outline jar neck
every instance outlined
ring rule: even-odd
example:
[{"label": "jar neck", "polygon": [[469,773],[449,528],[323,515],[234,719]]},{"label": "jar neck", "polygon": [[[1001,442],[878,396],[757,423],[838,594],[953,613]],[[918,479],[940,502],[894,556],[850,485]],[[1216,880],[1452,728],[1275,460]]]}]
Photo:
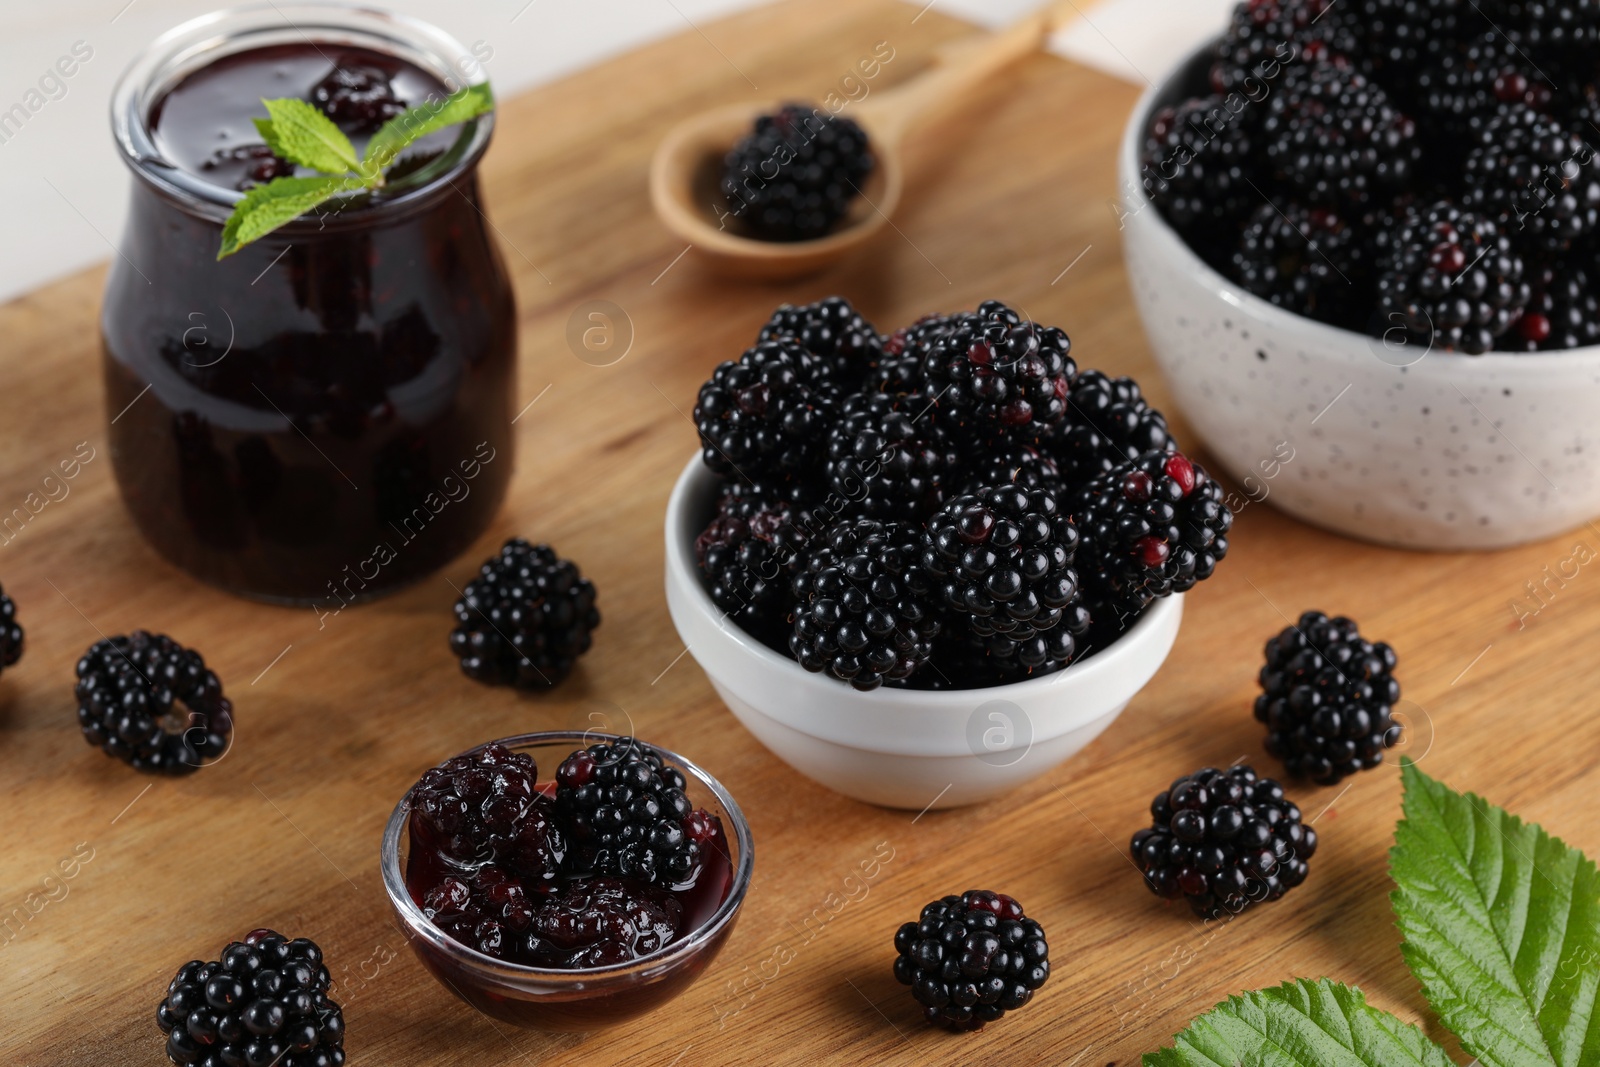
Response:
[{"label": "jar neck", "polygon": [[[437,79],[449,92],[488,82],[480,56],[430,24],[407,16],[343,4],[267,4],[218,11],[186,22],[157,38],[132,62],[115,87],[112,104],[113,131],[124,161],[139,179],[184,211],[221,222],[245,194],[210,182],[166,157],[154,133],[151,117],[160,101],[184,78],[228,56],[281,44],[363,48],[389,55],[413,65]],[[495,115],[491,112],[461,125],[455,141],[437,159],[391,183],[378,196],[362,190],[330,200],[319,219],[303,219],[289,225],[292,229],[323,229],[370,225],[376,215],[408,214],[449,193],[453,185],[475,168],[491,140]]]}]

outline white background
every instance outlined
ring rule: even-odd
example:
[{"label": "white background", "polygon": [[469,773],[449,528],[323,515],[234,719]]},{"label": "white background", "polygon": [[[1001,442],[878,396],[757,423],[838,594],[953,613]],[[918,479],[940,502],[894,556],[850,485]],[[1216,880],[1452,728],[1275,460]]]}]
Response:
[{"label": "white background", "polygon": [[[6,221],[0,256],[0,301],[108,257],[120,235],[128,176],[112,148],[107,105],[115,78],[147,41],[182,21],[227,4],[219,0],[0,0],[0,112],[20,102],[43,74],[79,40],[93,49],[93,55],[67,83],[65,95],[47,102],[0,150],[0,204]],[[482,40],[495,48],[489,74],[502,95],[545,82],[654,39],[707,26],[720,16],[763,0],[373,0],[387,7],[428,19],[469,44]],[[1056,50],[1138,82],[1159,78],[1169,63],[1194,42],[1221,29],[1232,0],[1075,0],[1084,11],[1081,20],[1057,39]],[[933,0],[934,10],[996,26],[1032,8],[1038,0]],[[908,18],[917,17],[926,0],[908,4]],[[707,56],[721,63],[709,41]]]}]

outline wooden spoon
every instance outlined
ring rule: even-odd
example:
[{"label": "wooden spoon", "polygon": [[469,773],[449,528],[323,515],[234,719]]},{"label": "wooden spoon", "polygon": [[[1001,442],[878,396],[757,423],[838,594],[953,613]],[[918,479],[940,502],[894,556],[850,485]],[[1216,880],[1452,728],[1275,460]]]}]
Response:
[{"label": "wooden spoon", "polygon": [[900,151],[908,134],[996,72],[1039,49],[1053,33],[1079,12],[1073,0],[1057,0],[998,33],[956,41],[935,51],[933,68],[900,85],[873,95],[840,113],[856,119],[869,136],[877,164],[845,219],[825,237],[797,242],[765,241],[737,234],[735,216],[718,217],[733,208],[719,189],[725,155],[751,130],[757,116],[779,111],[780,103],[730,105],[703,113],[675,126],[658,146],[651,167],[651,193],[654,209],[664,224],[701,254],[720,274],[776,281],[817,273],[860,247],[888,223],[900,201],[905,180]]}]

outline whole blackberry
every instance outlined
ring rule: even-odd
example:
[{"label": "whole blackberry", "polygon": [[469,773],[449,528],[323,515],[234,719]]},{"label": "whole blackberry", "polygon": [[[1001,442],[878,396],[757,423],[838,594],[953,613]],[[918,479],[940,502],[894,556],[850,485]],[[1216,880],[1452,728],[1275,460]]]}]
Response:
[{"label": "whole blackberry", "polygon": [[1531,297],[1526,310],[1513,329],[1500,339],[1498,348],[1516,352],[1555,351],[1600,344],[1600,300],[1592,286],[1587,272],[1570,262],[1542,266],[1533,284]]},{"label": "whole blackberry", "polygon": [[525,962],[526,939],[533,921],[535,905],[541,895],[558,892],[555,882],[540,884],[541,893],[531,896],[524,883],[500,867],[487,865],[473,871],[445,877],[424,894],[421,907],[426,917],[451,938],[483,954],[497,959]]},{"label": "whole blackberry", "polygon": [[930,389],[925,364],[934,342],[958,323],[960,316],[930,315],[882,339],[882,353],[870,366],[862,382],[861,391],[865,393],[879,393],[896,398],[916,398],[920,405],[918,411],[931,406],[936,390]]},{"label": "whole blackberry", "polygon": [[1290,62],[1321,62],[1336,57],[1354,57],[1361,44],[1357,34],[1338,16],[1338,0],[1245,0],[1234,7],[1228,29],[1218,45],[1211,73],[1211,86],[1218,93],[1240,92],[1258,101]]},{"label": "whole blackberry", "polygon": [[1163,415],[1150,407],[1134,379],[1124,377],[1114,378],[1098,371],[1085,371],[1075,380],[1069,396],[1070,412],[1061,432],[1046,444],[1050,453],[1056,460],[1067,486],[1077,487],[1119,464],[1150,452],[1170,450],[1175,447]]},{"label": "whole blackberry", "polygon": [[592,874],[621,877],[672,887],[691,883],[698,877],[704,829],[710,817],[694,810],[685,791],[687,782],[681,771],[664,762],[659,754],[629,736],[610,742],[602,742],[572,753],[557,769],[556,813],[570,829],[570,842],[580,868]]},{"label": "whole blackberry", "polygon": [[171,1063],[204,1067],[271,1065],[275,1067],[340,1067],[345,1063],[343,1014],[339,1005],[329,998],[331,978],[318,945],[304,938],[288,939],[271,930],[253,930],[243,941],[230,943],[215,961],[192,960],[177,971],[157,1012],[157,1023],[167,1036],[166,1051]]},{"label": "whole blackberry", "polygon": [[524,689],[548,689],[561,682],[591,645],[591,633],[600,623],[595,587],[572,562],[559,558],[550,546],[513,537],[504,544],[498,555],[486,561],[454,606],[457,624],[450,634],[450,646],[467,676],[486,684],[505,684]]},{"label": "whole blackberry", "polygon": [[1020,904],[1011,897],[985,890],[970,890],[962,895],[949,895],[924,907],[918,921],[906,923],[896,932],[894,974],[899,983],[910,987],[928,1022],[956,1031],[975,1031],[1028,1003],[1050,975],[1047,940],[1040,923],[1026,917]]},{"label": "whole blackberry", "polygon": [[[969,462],[959,492],[967,496],[987,487],[1010,484],[1029,490],[1038,489],[1060,490],[1064,484],[1060,465],[1052,455],[1030,445],[1008,445],[987,453]],[[1098,372],[1087,372],[1079,378],[1080,383],[1090,374]]]},{"label": "whole blackberry", "polygon": [[962,315],[928,315],[884,338],[882,347],[886,355],[913,355],[923,358],[930,351],[933,343],[940,335],[959,324]]},{"label": "whole blackberry", "polygon": [[1415,99],[1419,108],[1437,128],[1432,138],[1444,157],[1459,158],[1458,145],[1476,143],[1490,120],[1505,107],[1519,105],[1543,112],[1552,108],[1555,92],[1536,67],[1531,66],[1525,54],[1501,34],[1490,30],[1446,50],[1416,75]]},{"label": "whole blackberry", "polygon": [[801,666],[812,672],[825,672],[861,690],[875,689],[886,680],[903,680],[927,662],[940,627],[932,593],[919,565],[922,532],[915,524],[879,522],[867,519],[844,519],[832,526],[808,553],[793,580],[795,601],[790,649]]},{"label": "whole blackberry", "polygon": [[1351,58],[1359,61],[1361,66],[1396,92],[1406,94],[1411,89],[1416,70],[1426,66],[1462,38],[1469,26],[1484,25],[1483,15],[1468,6],[1474,0],[1340,0],[1329,14],[1351,28],[1360,42]]},{"label": "whole blackberry", "polygon": [[140,632],[101,640],[89,648],[76,666],[77,721],[88,743],[144,772],[177,775],[187,774],[227,753],[233,730],[232,707],[216,674],[207,669],[200,654],[185,648],[167,636]]},{"label": "whole blackberry", "polygon": [[1178,779],[1151,802],[1152,827],[1138,831],[1131,840],[1131,855],[1150,891],[1167,899],[1185,898],[1196,915],[1210,920],[1238,913],[1253,904],[1277,900],[1304,880],[1318,841],[1315,829],[1302,823],[1300,809],[1286,798],[1282,786],[1272,779],[1259,777],[1252,768],[1240,764],[1221,771],[1210,767]]},{"label": "whole blackberry", "polygon": [[1482,127],[1478,146],[1467,155],[1460,178],[1464,186],[1462,207],[1486,216],[1506,216],[1506,231],[1526,248],[1562,251],[1600,227],[1600,185],[1592,174],[1593,153],[1582,137],[1568,130],[1561,121],[1543,116],[1528,107],[1510,107],[1502,109]]},{"label": "whole blackberry", "polygon": [[999,301],[988,301],[934,337],[923,365],[943,423],[961,430],[970,440],[985,444],[1007,439],[1028,441],[1061,422],[1065,417],[1070,386],[1078,371],[1070,353],[1070,340],[1062,330],[1028,321]]},{"label": "whole blackberry", "polygon": [[779,648],[787,643],[787,628],[784,622],[790,602],[790,583],[809,535],[810,517],[798,507],[764,494],[725,494],[715,517],[695,541],[696,551],[702,577],[714,604],[742,629]]},{"label": "whole blackberry", "polygon": [[1260,137],[1268,163],[1281,179],[1306,200],[1317,205],[1361,207],[1407,185],[1422,154],[1414,122],[1395,107],[1383,89],[1352,68],[1337,63],[1292,67],[1284,76],[1282,86],[1270,99]]},{"label": "whole blackberry", "polygon": [[898,400],[885,394],[863,393],[848,398],[828,436],[826,473],[830,488],[847,502],[847,512],[871,518],[919,522],[938,507],[947,492],[949,479],[956,473],[959,458],[947,435],[934,423],[934,412],[914,399]]},{"label": "whole blackberry", "polygon": [[722,363],[700,390],[693,417],[701,437],[703,460],[711,470],[726,477],[762,481],[790,481],[813,476],[825,435],[835,416],[830,380],[820,359],[788,337],[759,342],[736,361]]},{"label": "whole blackberry", "polygon": [[1508,234],[1491,218],[1461,209],[1449,201],[1409,208],[1390,238],[1379,269],[1377,334],[1403,329],[1412,342],[1444,351],[1478,354],[1491,350],[1522,313],[1532,294],[1524,278],[1524,265]]},{"label": "whole blackberry", "polygon": [[410,793],[414,837],[451,864],[467,870],[495,863],[522,877],[540,881],[553,881],[568,845],[557,824],[552,802],[537,789],[537,767],[531,756],[493,744],[443,763],[425,773]]},{"label": "whole blackberry", "polygon": [[1068,664],[1076,653],[1076,637],[1086,630],[1090,619],[1082,602],[1074,561],[1080,536],[1060,502],[1057,489],[1026,489],[1006,482],[951,500],[929,520],[924,537],[923,567],[934,579],[945,606],[962,620],[969,635],[979,640],[1000,671],[1015,676],[1054,671]]},{"label": "whole blackberry", "polygon": [[1264,203],[1249,219],[1234,253],[1232,277],[1251,292],[1288,311],[1339,326],[1363,328],[1372,295],[1361,283],[1366,281],[1364,244],[1354,227],[1333,210],[1288,202],[1281,207]]},{"label": "whole blackberry", "polygon": [[24,631],[16,619],[16,605],[10,596],[0,590],[0,669],[14,665],[19,661],[24,650]]},{"label": "whole blackberry", "polygon": [[533,966],[564,969],[593,968],[621,964],[663,949],[685,933],[685,919],[682,902],[664,890],[608,878],[579,878],[566,883],[559,892],[541,900],[532,914],[529,931],[521,942],[521,960]]},{"label": "whole blackberry", "polygon": [[374,133],[385,122],[405,112],[407,104],[396,96],[389,73],[372,65],[348,61],[342,56],[341,61],[311,92],[311,101],[347,133]]},{"label": "whole blackberry", "polygon": [[1311,611],[1267,642],[1260,682],[1263,691],[1254,704],[1255,718],[1268,726],[1267,751],[1283,761],[1290,774],[1329,786],[1360,770],[1374,767],[1383,761],[1384,750],[1397,744],[1403,729],[1391,717],[1401,692],[1393,673],[1398,659],[1390,645],[1363,640],[1351,619]]},{"label": "whole blackberry", "polygon": [[720,187],[730,206],[730,212],[752,236],[771,241],[802,241],[824,237],[846,214],[876,164],[867,135],[854,121],[806,104],[788,104],[775,114],[759,116],[751,134],[739,142],[726,157]]},{"label": "whole blackberry", "polygon": [[1151,600],[1185,591],[1210,576],[1227,551],[1233,515],[1224,505],[1221,486],[1199,465],[1178,452],[1155,452],[1119,465],[1090,482],[1074,500],[1073,520],[1083,541],[1078,558],[1091,613],[1126,617],[1142,610]]},{"label": "whole blackberry", "polygon": [[876,329],[845,298],[833,296],[804,306],[780,305],[759,332],[758,343],[784,337],[792,339],[818,358],[835,364],[840,381],[856,381],[883,356],[882,340]]},{"label": "whole blackberry", "polygon": [[1258,130],[1251,129],[1251,120],[1228,110],[1221,95],[1188,100],[1182,104],[1156,110],[1141,153],[1141,181],[1148,196],[1198,253],[1212,257],[1213,266],[1226,262],[1226,250],[1241,221],[1260,200],[1259,190],[1268,180],[1259,161]]}]

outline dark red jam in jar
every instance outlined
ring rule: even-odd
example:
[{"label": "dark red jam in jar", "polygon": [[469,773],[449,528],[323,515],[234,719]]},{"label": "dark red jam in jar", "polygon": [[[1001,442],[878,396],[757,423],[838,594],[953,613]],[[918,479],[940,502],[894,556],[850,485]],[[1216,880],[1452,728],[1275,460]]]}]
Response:
[{"label": "dark red jam in jar", "polygon": [[315,103],[348,134],[357,152],[387,118],[485,79],[479,57],[424,23],[367,10],[282,5],[209,15],[161,37],[125,74],[112,107],[118,141],[135,176],[126,232],[108,281],[102,324],[111,456],[122,495],[141,532],[172,564],[239,595],[335,610],[426,576],[461,552],[490,524],[511,476],[517,326],[509,279],[484,214],[476,171],[492,132],[493,114],[430,134],[400,156],[381,190],[345,194],[219,261],[222,227],[244,190],[297,172],[265,148],[252,120],[266,115],[261,100],[294,96]]}]

